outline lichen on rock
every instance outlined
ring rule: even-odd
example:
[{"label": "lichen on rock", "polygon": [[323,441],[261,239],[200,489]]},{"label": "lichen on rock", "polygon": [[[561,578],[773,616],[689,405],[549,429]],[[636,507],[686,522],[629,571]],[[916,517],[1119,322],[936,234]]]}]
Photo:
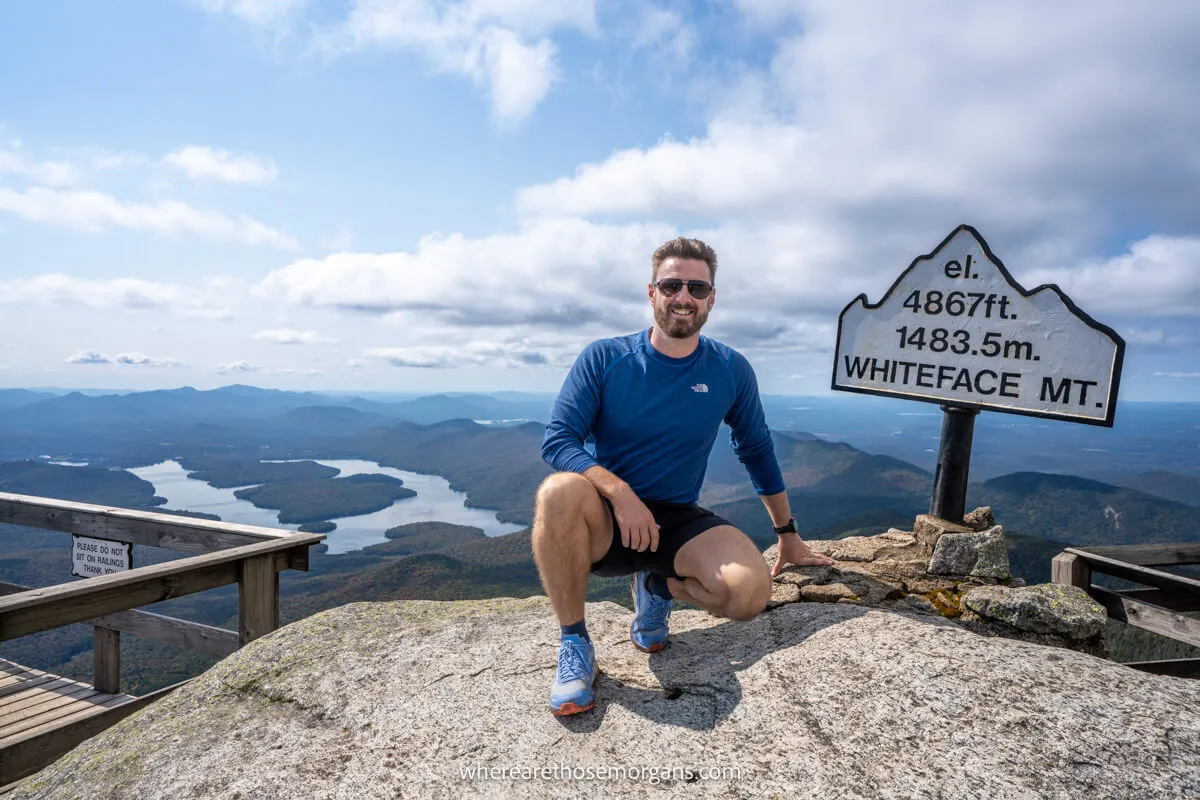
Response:
[{"label": "lichen on rock", "polygon": [[1073,639],[1087,639],[1103,632],[1108,618],[1105,609],[1080,588],[1061,584],[1039,584],[1025,587],[985,586],[972,588],[964,596],[964,605],[979,615],[1005,623],[1025,632],[1066,636]]},{"label": "lichen on rock", "polygon": [[1010,576],[1008,555],[1003,526],[995,525],[984,531],[959,533],[945,533],[938,539],[928,566],[928,572],[937,575],[965,575],[1001,579],[1006,579]]}]

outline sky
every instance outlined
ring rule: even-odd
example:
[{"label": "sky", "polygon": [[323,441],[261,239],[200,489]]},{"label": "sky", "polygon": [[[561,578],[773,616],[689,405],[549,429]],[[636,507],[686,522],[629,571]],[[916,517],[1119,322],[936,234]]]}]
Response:
[{"label": "sky", "polygon": [[1051,282],[1127,341],[1121,399],[1200,401],[1200,5],[1193,0],[1010,2],[843,0],[337,0],[43,0],[0,7],[0,387],[143,389],[233,384],[331,391],[556,391],[583,345],[651,325],[646,289],[653,249],[676,235],[702,238],[718,252],[717,301],[704,331],[748,356],[765,394],[828,393],[839,312],[861,292],[875,303],[915,257],[929,252],[960,223],[972,224],[1025,289]]}]

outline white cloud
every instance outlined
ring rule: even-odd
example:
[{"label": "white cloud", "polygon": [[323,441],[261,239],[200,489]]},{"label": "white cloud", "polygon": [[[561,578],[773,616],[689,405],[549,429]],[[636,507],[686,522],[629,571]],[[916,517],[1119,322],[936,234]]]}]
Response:
[{"label": "white cloud", "polygon": [[367,349],[365,357],[382,360],[392,366],[399,367],[438,369],[474,366],[492,366],[515,367],[546,365],[552,361],[549,355],[531,346],[528,342],[516,341],[506,342],[473,341],[460,345],[417,347],[384,347]]},{"label": "white cloud", "polygon": [[335,339],[327,338],[312,330],[303,331],[292,329],[270,329],[259,331],[254,335],[254,339],[258,340],[287,345],[327,343],[336,341]]},{"label": "white cloud", "polygon": [[249,23],[261,25],[276,23],[286,18],[292,13],[305,5],[308,0],[198,0],[200,6],[210,13],[225,14],[238,17]]},{"label": "white cloud", "polygon": [[[528,214],[702,215],[719,219],[801,219],[865,230],[939,220],[935,230],[947,232],[958,222],[974,222],[985,232],[1012,231],[1025,240],[1054,231],[1077,230],[1075,245],[1107,236],[1114,209],[1179,225],[1195,224],[1191,198],[1200,173],[1200,104],[1177,102],[1190,93],[1196,74],[1186,66],[1200,45],[1200,5],[1180,3],[1159,5],[1144,14],[1117,0],[1059,7],[1051,14],[1037,1],[968,5],[938,0],[914,7],[882,0],[847,3],[826,0],[791,4],[802,20],[795,32],[784,33],[768,69],[747,71],[712,96],[732,98],[716,108],[705,135],[685,142],[666,140],[651,148],[624,148],[602,162],[581,166],[573,176],[530,187],[518,195],[518,206]],[[758,12],[778,20],[783,3],[753,3]]]},{"label": "white cloud", "polygon": [[145,164],[148,160],[144,154],[127,151],[116,152],[92,145],[54,148],[58,158],[51,160],[38,160],[27,154],[24,144],[18,140],[11,140],[6,148],[0,147],[0,175],[14,175],[33,184],[59,188],[77,184],[94,173],[111,172]]},{"label": "white cloud", "polygon": [[1029,288],[1042,283],[1055,283],[1083,309],[1125,314],[1145,314],[1153,316],[1200,316],[1200,237],[1173,237],[1153,235],[1134,243],[1126,254],[1072,268],[1056,268],[1036,270],[1028,274]]},{"label": "white cloud", "polygon": [[[615,38],[638,52],[620,57],[649,61],[651,52],[692,57],[703,82],[719,71],[725,80],[686,89],[712,102],[701,134],[679,141],[616,140],[613,154],[518,191],[515,201],[522,217],[515,231],[488,236],[432,235],[401,252],[348,252],[297,260],[268,274],[254,294],[330,314],[262,316],[259,325],[300,321],[352,343],[351,369],[393,364],[447,369],[563,363],[589,338],[634,330],[650,321],[644,293],[650,251],[678,232],[707,239],[721,256],[716,305],[706,332],[767,359],[770,374],[813,377],[831,344],[837,311],[861,291],[876,301],[915,256],[927,252],[960,221],[976,225],[1021,284],[1058,283],[1083,309],[1125,334],[1132,354],[1180,344],[1200,308],[1200,219],[1194,197],[1200,178],[1200,105],[1184,101],[1194,93],[1194,53],[1200,50],[1200,5],[1168,2],[1147,11],[1116,0],[1068,1],[1052,13],[1031,0],[996,5],[919,0],[916,6],[881,0],[736,0],[754,31],[739,41],[768,49],[747,56],[762,67],[728,64],[733,48],[687,38],[694,32],[667,8],[632,14]],[[434,69],[470,78],[491,95],[497,118],[511,122],[526,116],[546,97],[565,62],[559,33],[571,29],[594,33],[593,4],[492,0],[351,0],[341,19],[309,18],[325,51],[338,57],[368,49],[402,49],[424,58]],[[264,26],[297,22],[299,2],[280,13],[214,1],[208,7]],[[256,339],[302,343],[316,332],[279,328]],[[1163,362],[1161,377],[1191,375],[1192,364]],[[1132,229],[1140,239],[1116,252],[1113,239]],[[373,314],[338,328],[338,314]]]},{"label": "white cloud", "polygon": [[99,171],[110,171],[121,170],[146,163],[149,159],[143,154],[125,151],[121,152],[114,152],[102,150],[93,150],[89,159],[91,169]]},{"label": "white cloud", "polygon": [[0,150],[0,174],[13,174],[37,183],[54,186],[70,185],[78,178],[78,170],[70,163],[59,161],[37,161],[31,160],[23,154],[20,147],[15,146],[7,150]]},{"label": "white cloud", "polygon": [[294,239],[258,221],[245,216],[233,218],[214,211],[198,209],[178,201],[163,201],[152,203],[129,203],[97,191],[67,191],[35,187],[20,192],[0,187],[0,209],[28,220],[92,232],[111,226],[136,230],[148,230],[163,233],[186,233],[238,241],[253,245],[269,245],[291,249],[298,247]]},{"label": "white cloud", "polygon": [[1150,345],[1163,344],[1166,340],[1166,333],[1161,329],[1150,329],[1130,328],[1122,331],[1122,336],[1128,344]]},{"label": "white cloud", "polygon": [[1196,82],[1193,54],[1200,49],[1200,5],[1164,4],[1145,14],[1115,0],[1059,7],[1051,14],[1032,0],[993,5],[928,0],[917,7],[881,0],[861,2],[741,0],[748,21],[774,33],[777,49],[767,69],[747,69],[711,91],[715,103],[705,134],[683,142],[666,136],[652,147],[624,149],[557,179],[523,188],[515,203],[527,221],[562,215],[605,218],[714,220],[706,235],[726,263],[719,303],[727,316],[734,296],[755,291],[771,309],[836,310],[861,290],[877,298],[913,257],[927,252],[959,222],[976,224],[1017,279],[1029,286],[1053,278],[1090,313],[1200,314],[1200,269],[1194,237],[1150,235],[1124,255],[1109,259],[1112,232],[1134,217],[1153,230],[1196,230],[1195,186],[1200,182],[1200,104],[1180,103]]},{"label": "white cloud", "polygon": [[68,363],[84,365],[108,365],[146,367],[156,368],[161,367],[179,367],[183,364],[176,359],[166,358],[153,358],[141,353],[134,352],[117,354],[111,358],[97,351],[89,350],[77,352],[66,359]]},{"label": "white cloud", "polygon": [[652,49],[665,58],[661,59],[670,69],[683,69],[689,64],[699,43],[699,38],[695,29],[677,12],[668,8],[649,7],[642,14],[632,38],[631,45],[635,50]]},{"label": "white cloud", "polygon": [[356,0],[345,24],[327,36],[326,46],[337,53],[371,47],[397,47],[421,53],[436,70],[464,75],[490,93],[494,117],[501,123],[515,123],[528,116],[546,95],[557,77],[556,46],[545,34],[560,27],[590,30],[595,26],[593,0],[568,0],[561,2],[474,0],[439,4],[422,0],[388,2],[381,0]]},{"label": "white cloud", "polygon": [[734,3],[751,24],[769,29],[774,29],[781,24],[801,18],[806,10],[811,4],[794,0],[734,0]]},{"label": "white cloud", "polygon": [[1200,378],[1200,372],[1159,372],[1157,371],[1152,374],[1156,377],[1165,377],[1175,379],[1181,379]]},{"label": "white cloud", "polygon": [[106,356],[96,351],[79,351],[67,358],[66,361],[73,364],[110,364],[111,360]]},{"label": "white cloud", "polygon": [[231,317],[231,310],[221,301],[226,300],[219,285],[198,290],[183,286],[136,279],[120,278],[101,280],[90,280],[59,273],[52,273],[0,282],[0,305],[75,305],[95,309],[119,311],[161,309],[185,316],[209,319],[225,319]]},{"label": "white cloud", "polygon": [[488,29],[480,33],[461,69],[477,83],[487,87],[491,95],[494,115],[501,123],[514,123],[527,117],[546,95],[558,76],[555,60],[556,48],[547,38],[530,45],[524,44],[512,30]]},{"label": "white cloud", "polygon": [[[494,118],[501,124],[513,124],[527,117],[547,94],[559,75],[556,46],[549,37],[555,30],[567,28],[595,33],[595,0],[460,0],[451,3],[440,0],[352,0],[347,17],[333,24],[310,22],[317,48],[329,53],[342,54],[370,48],[396,48],[417,52],[437,71],[466,76],[489,93]],[[279,30],[292,24],[293,13],[307,3],[303,0],[200,0],[202,7],[211,12],[236,16],[250,23]]]},{"label": "white cloud", "polygon": [[258,372],[260,367],[246,361],[237,361],[216,367],[216,371],[221,374],[244,374]]},{"label": "white cloud", "polygon": [[[255,290],[258,295],[304,306],[376,313],[399,312],[417,314],[423,322],[433,321],[470,326],[587,326],[601,320],[626,324],[640,322],[643,288],[648,280],[650,252],[674,232],[664,225],[603,226],[578,220],[545,220],[516,233],[473,239],[460,235],[423,237],[413,253],[336,253],[320,259],[303,259],[270,273]],[[490,264],[487,270],[477,268],[483,262]]]},{"label": "white cloud", "polygon": [[181,169],[191,178],[197,180],[212,179],[230,183],[262,183],[274,180],[278,174],[278,169],[272,161],[249,155],[238,155],[225,150],[202,146],[190,145],[164,156],[164,161]]},{"label": "white cloud", "polygon": [[[651,321],[647,294],[652,250],[679,233],[668,225],[608,225],[575,219],[540,220],[515,233],[470,239],[461,235],[423,238],[413,252],[333,254],[320,259],[302,259],[271,273],[252,291],[258,297],[311,308],[382,315],[406,339],[385,352],[390,363],[437,367],[476,363],[535,363],[522,357],[522,346],[556,364],[575,355],[590,338],[639,329]],[[827,273],[836,240],[798,227],[728,227],[693,233],[715,245],[724,265],[719,268],[717,302],[706,331],[736,347],[780,354],[827,351],[835,338],[829,315],[860,291],[853,275],[834,277]],[[504,353],[465,349],[457,343],[478,340],[483,332],[485,341],[506,343]]]},{"label": "white cloud", "polygon": [[680,213],[718,216],[781,200],[793,192],[805,169],[805,147],[809,138],[801,129],[784,125],[761,126],[716,121],[705,138],[681,142],[666,138],[652,148],[620,151],[601,164],[581,164],[573,177],[521,189],[516,196],[518,209],[528,215],[587,215],[617,212],[665,219]]},{"label": "white cloud", "polygon": [[138,352],[116,354],[113,358],[112,363],[117,365],[154,368],[167,367],[178,367],[183,365],[180,361],[170,358],[154,358]]}]

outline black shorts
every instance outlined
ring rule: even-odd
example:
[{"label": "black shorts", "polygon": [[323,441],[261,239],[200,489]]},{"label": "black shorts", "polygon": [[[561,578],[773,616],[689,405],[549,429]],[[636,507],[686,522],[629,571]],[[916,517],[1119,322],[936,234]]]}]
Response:
[{"label": "black shorts", "polygon": [[680,578],[674,568],[675,557],[684,544],[709,529],[732,523],[695,504],[683,504],[660,501],[644,501],[659,526],[659,543],[656,551],[647,550],[639,552],[622,544],[620,530],[611,503],[605,498],[601,498],[607,506],[612,523],[612,541],[606,554],[591,566],[591,573],[608,577],[626,575],[645,570],[667,577]]}]

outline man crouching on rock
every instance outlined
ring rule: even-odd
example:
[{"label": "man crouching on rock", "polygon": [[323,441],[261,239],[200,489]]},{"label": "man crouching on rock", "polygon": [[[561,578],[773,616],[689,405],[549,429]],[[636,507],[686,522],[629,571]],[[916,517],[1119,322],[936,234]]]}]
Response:
[{"label": "man crouching on rock", "polygon": [[[682,599],[721,617],[746,620],[761,614],[770,598],[771,576],[757,547],[742,531],[697,504],[709,456],[722,420],[732,428],[731,443],[769,513],[779,537],[779,556],[772,573],[777,574],[786,564],[825,565],[833,560],[812,551],[798,536],[759,396],[755,375],[746,358],[731,348],[699,334],[715,301],[716,254],[708,245],[696,239],[676,238],[654,251],[648,295],[655,314],[650,330],[594,342],[575,361],[556,400],[542,447],[543,458],[559,471],[546,479],[538,490],[531,544],[542,581],[560,624],[562,635],[556,679],[550,691],[551,711],[560,716],[591,710],[598,667],[584,619],[588,571],[602,576],[630,575],[635,614],[629,632],[634,647],[648,653],[666,646],[672,598]],[[590,437],[595,440],[594,456],[583,445]]]}]

